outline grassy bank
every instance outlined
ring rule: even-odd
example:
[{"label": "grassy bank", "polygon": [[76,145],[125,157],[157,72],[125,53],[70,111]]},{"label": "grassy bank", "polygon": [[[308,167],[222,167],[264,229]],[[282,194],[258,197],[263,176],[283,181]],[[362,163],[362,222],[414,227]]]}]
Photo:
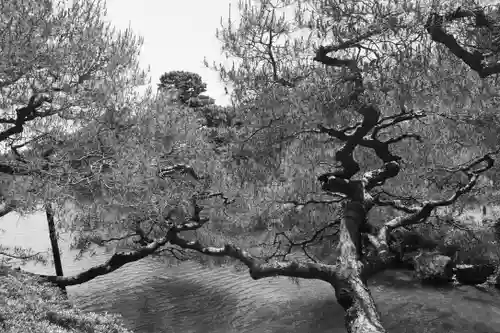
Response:
[{"label": "grassy bank", "polygon": [[53,333],[80,332],[91,333],[129,333],[133,332],[124,327],[119,315],[114,314],[86,312],[73,307],[61,290],[48,283],[5,266],[0,266],[0,331],[7,333]]}]

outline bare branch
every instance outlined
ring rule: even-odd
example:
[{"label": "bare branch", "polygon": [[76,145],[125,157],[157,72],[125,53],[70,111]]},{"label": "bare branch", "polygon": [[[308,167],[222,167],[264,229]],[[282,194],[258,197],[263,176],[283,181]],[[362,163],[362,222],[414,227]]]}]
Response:
[{"label": "bare branch", "polygon": [[31,273],[26,273],[38,276],[58,285],[62,287],[75,285],[87,282],[99,276],[107,274],[114,271],[128,263],[133,262],[146,257],[152,254],[168,242],[168,237],[163,237],[156,240],[146,246],[136,250],[128,252],[116,252],[103,264],[93,267],[83,272],[73,276],[55,276],[39,275]]},{"label": "bare branch", "polygon": [[286,204],[291,204],[298,208],[301,207],[301,208],[311,204],[322,204],[329,205],[327,204],[337,203],[341,202],[344,198],[343,196],[339,196],[339,198],[334,200],[316,200],[314,199],[308,200],[304,202],[300,202],[296,200],[278,201],[277,202],[277,203]]},{"label": "bare branch", "polygon": [[14,165],[0,163],[0,173],[3,173],[13,175],[27,175],[31,174],[32,171],[27,168],[26,166]]},{"label": "bare branch", "polygon": [[426,117],[428,115],[421,111],[416,111],[412,110],[409,112],[404,110],[397,114],[389,116],[382,117],[374,128],[371,136],[373,139],[377,138],[379,132],[383,129],[395,126],[395,125],[405,121],[414,120]]},{"label": "bare branch", "polygon": [[168,252],[171,256],[180,261],[184,261],[189,260],[189,257],[187,252],[182,249],[181,249],[174,247],[164,247],[163,249],[159,250],[152,255],[153,256],[155,256],[160,254],[163,252]]},{"label": "bare branch", "polygon": [[479,240],[475,235],[473,230],[457,223],[452,219],[448,218],[441,218],[440,216],[436,215],[435,217],[437,221],[447,224],[456,229],[458,229],[464,231],[473,239],[477,241],[479,241]]},{"label": "bare branch", "polygon": [[191,166],[184,164],[177,164],[172,166],[166,167],[159,169],[158,174],[159,177],[162,178],[176,174],[176,173],[181,174],[186,174],[191,176],[194,180],[198,181],[203,177],[199,177]]},{"label": "bare branch", "polygon": [[421,206],[411,206],[411,207],[402,203],[402,200],[395,199],[393,200],[381,200],[380,198],[376,197],[374,199],[374,203],[379,206],[388,206],[392,207],[397,210],[405,212],[410,214],[415,213],[419,210]]},{"label": "bare branch", "polygon": [[234,245],[227,244],[223,247],[213,247],[201,245],[198,241],[188,241],[175,234],[170,242],[171,244],[176,245],[184,249],[190,249],[206,255],[221,257],[225,256],[237,259],[248,267],[250,275],[255,280],[267,277],[276,276],[285,276],[312,279],[320,279],[326,281],[332,280],[334,275],[334,271],[331,266],[323,264],[297,261],[286,261],[266,263],[260,261],[251,255],[246,251]]},{"label": "bare branch", "polygon": [[[347,141],[349,137],[345,132],[347,131],[342,130],[337,130],[329,128],[324,127],[321,123],[320,125],[319,123],[318,128],[321,133],[325,133],[332,137],[336,138],[342,141]],[[352,129],[356,128],[362,124],[360,122],[357,127],[351,128]]]},{"label": "bare branch", "polygon": [[1,255],[12,258],[17,259],[25,260],[26,259],[30,259],[38,256],[43,253],[42,252],[38,252],[32,255],[28,255],[24,256],[18,255],[13,254],[1,251],[0,250],[0,255]]},{"label": "bare branch", "polygon": [[[327,224],[321,228],[315,231],[312,236],[303,240],[299,242],[294,241],[283,232],[277,233],[274,238],[273,244],[278,244],[277,250],[281,247],[282,242],[278,240],[280,236],[286,239],[288,248],[285,254],[281,255],[281,259],[285,260],[287,255],[289,255],[292,253],[292,249],[296,247],[300,247],[304,254],[313,262],[317,262],[317,260],[307,253],[307,249],[309,246],[317,244],[326,238],[339,234],[339,229],[335,230],[332,234],[325,235],[326,230],[339,226],[341,221],[339,219]],[[277,251],[272,255],[269,258],[277,256]]]},{"label": "bare branch", "polygon": [[[489,154],[483,156],[474,160],[467,166],[461,168],[460,170],[466,173],[469,178],[469,182],[465,185],[457,189],[449,198],[440,200],[433,200],[425,201],[420,209],[413,209],[411,214],[404,216],[397,217],[385,223],[383,227],[380,230],[377,238],[370,241],[377,244],[382,254],[389,251],[388,242],[388,238],[391,231],[397,228],[421,223],[425,222],[435,208],[450,205],[457,201],[460,196],[470,191],[477,182],[479,175],[489,169],[493,166],[494,161]],[[484,166],[473,170],[471,170],[482,163],[486,164]]]},{"label": "bare branch", "polygon": [[126,239],[138,235],[136,234],[130,234],[120,237],[113,237],[104,239],[100,239],[93,241],[95,242],[99,245],[103,245],[104,243],[108,243],[114,241],[118,241]]},{"label": "bare branch", "polygon": [[384,143],[389,144],[391,144],[396,143],[405,139],[412,138],[416,139],[418,142],[422,142],[422,138],[421,136],[417,134],[413,134],[409,133],[410,134],[404,134],[397,137],[386,140]]},{"label": "bare branch", "polygon": [[359,68],[357,67],[357,63],[355,60],[347,59],[342,59],[332,58],[326,55],[334,50],[335,52],[335,47],[331,46],[320,46],[316,52],[316,54],[313,60],[317,61],[329,66],[338,67],[347,67],[351,69],[356,72],[359,72]]},{"label": "bare branch", "polygon": [[346,41],[337,45],[333,45],[325,47],[325,52],[330,53],[328,52],[333,52],[342,50],[353,47],[360,47],[360,42],[376,35],[383,33],[383,32],[388,30],[387,28],[383,27],[377,27],[377,28],[369,30],[364,33],[359,35],[351,40]]},{"label": "bare branch", "polygon": [[363,177],[363,181],[365,185],[365,189],[369,191],[374,187],[383,185],[387,179],[395,177],[400,171],[400,166],[398,162],[394,161],[386,162],[383,167],[377,170],[372,171],[365,173]]},{"label": "bare branch", "polygon": [[323,183],[322,188],[325,191],[335,193],[335,194],[340,193],[348,197],[354,196],[354,191],[349,180],[338,177],[336,172],[333,173],[326,173],[321,175],[316,179]]},{"label": "bare branch", "polygon": [[249,140],[257,134],[265,129],[270,128],[273,123],[280,120],[284,119],[284,116],[280,117],[279,117],[271,119],[267,125],[262,126],[255,130],[255,131],[242,141],[244,143],[248,142]]},{"label": "bare branch", "polygon": [[203,192],[194,195],[194,198],[198,200],[204,200],[212,198],[219,197],[224,200],[223,201],[224,205],[228,205],[235,202],[235,199],[230,199],[227,197],[226,197],[224,193],[220,192],[213,192],[215,193],[209,192]]},{"label": "bare branch", "polygon": [[11,145],[11,149],[18,149],[23,147],[29,144],[39,140],[50,135],[49,133],[44,133],[24,142],[20,144],[15,145]]},{"label": "bare branch", "polygon": [[[353,75],[350,80],[354,82],[355,87],[349,97],[349,102],[358,102],[358,98],[364,90],[363,81],[361,71],[358,67],[356,60],[350,59],[342,59],[334,58],[327,56],[327,54],[336,50],[335,46],[320,46],[316,51],[315,58],[314,56],[313,60],[321,63],[327,66],[338,67],[347,67],[352,71]],[[368,105],[363,105],[362,108],[367,106]]]},{"label": "bare branch", "polygon": [[0,142],[4,141],[13,135],[21,133],[23,131],[23,127],[25,123],[34,119],[38,117],[45,117],[53,114],[51,113],[41,113],[36,110],[46,102],[53,102],[50,96],[34,94],[30,99],[27,106],[16,110],[16,118],[13,126],[1,132],[0,133]]}]

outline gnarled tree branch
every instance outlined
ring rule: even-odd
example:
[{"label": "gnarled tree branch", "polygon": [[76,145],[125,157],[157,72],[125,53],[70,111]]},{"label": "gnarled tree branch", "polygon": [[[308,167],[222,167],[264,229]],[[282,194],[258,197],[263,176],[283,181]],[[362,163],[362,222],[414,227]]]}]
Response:
[{"label": "gnarled tree branch", "polygon": [[483,9],[478,8],[474,10],[470,10],[460,7],[454,11],[442,15],[435,13],[430,13],[424,27],[432,38],[432,40],[445,46],[456,56],[460,59],[472,69],[478,73],[482,79],[491,75],[500,73],[500,64],[497,63],[489,65],[484,63],[485,55],[476,49],[473,53],[468,51],[458,43],[455,37],[444,30],[443,25],[446,21],[451,21],[466,17],[475,17],[476,21],[475,23],[476,27],[486,27],[493,30],[493,19],[489,18]]}]

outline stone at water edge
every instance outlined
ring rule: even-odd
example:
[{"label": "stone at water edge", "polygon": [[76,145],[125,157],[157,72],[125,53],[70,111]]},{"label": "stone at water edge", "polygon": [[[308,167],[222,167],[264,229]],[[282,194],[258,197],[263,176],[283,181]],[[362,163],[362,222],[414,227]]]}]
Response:
[{"label": "stone at water edge", "polygon": [[497,268],[497,270],[494,276],[494,286],[498,289],[500,289],[500,264]]},{"label": "stone at water edge", "polygon": [[437,253],[422,252],[414,258],[415,272],[417,278],[424,282],[436,284],[448,283],[452,281],[454,264],[451,258]]},{"label": "stone at water edge", "polygon": [[494,274],[496,269],[494,265],[490,264],[481,264],[477,265],[456,265],[454,269],[457,281],[461,284],[466,285],[476,285],[481,284],[486,282],[490,276]]}]

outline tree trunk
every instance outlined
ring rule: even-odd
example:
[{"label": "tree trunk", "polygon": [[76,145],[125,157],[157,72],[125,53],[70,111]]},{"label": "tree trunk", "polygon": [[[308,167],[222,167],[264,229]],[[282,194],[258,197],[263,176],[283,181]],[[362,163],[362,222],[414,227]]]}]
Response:
[{"label": "tree trunk", "polygon": [[[61,259],[56,230],[55,231],[54,216],[53,211],[50,203],[46,203],[45,207],[46,215],[49,231],[49,236],[50,238],[55,268],[57,276],[63,276],[63,272]],[[61,290],[66,294],[66,289],[64,286],[60,286]]]},{"label": "tree trunk", "polygon": [[362,277],[363,263],[362,264],[361,237],[360,229],[366,221],[366,212],[361,202],[351,201],[344,205],[344,216],[341,220],[339,244],[337,250],[339,255],[337,262],[338,272],[336,280],[332,284],[335,289],[335,293],[338,303],[345,309],[345,325],[349,333],[385,333],[386,331],[382,325],[380,315],[372,296],[368,288],[366,279]]},{"label": "tree trunk", "polygon": [[345,324],[348,333],[387,333],[381,322],[380,315],[375,303],[366,283],[358,276],[351,276],[343,280],[335,282],[335,293],[338,303],[345,309]]}]

